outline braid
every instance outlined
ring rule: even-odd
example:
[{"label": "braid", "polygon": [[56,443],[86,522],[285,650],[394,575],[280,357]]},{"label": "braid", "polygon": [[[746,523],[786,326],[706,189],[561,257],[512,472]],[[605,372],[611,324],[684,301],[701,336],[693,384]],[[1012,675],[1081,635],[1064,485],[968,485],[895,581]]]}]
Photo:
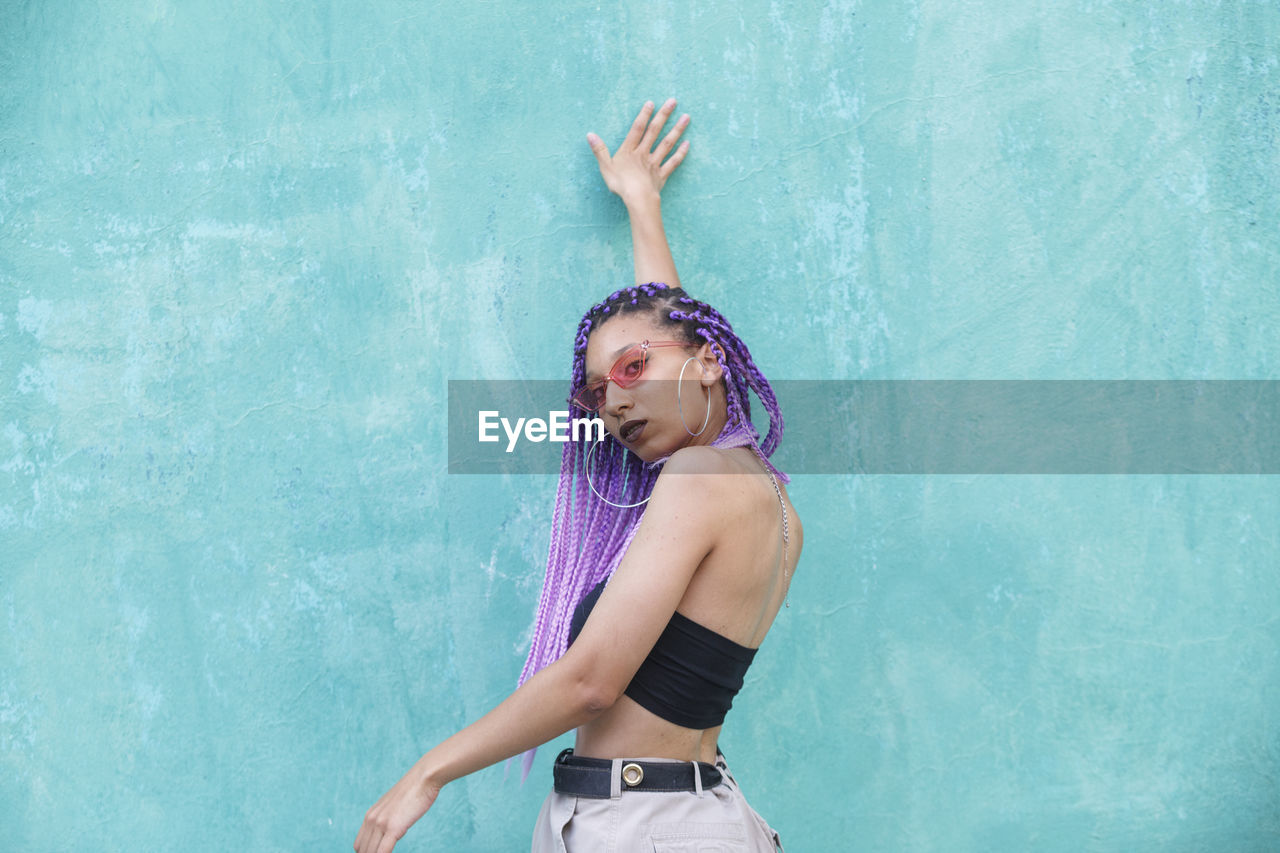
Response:
[{"label": "braid", "polygon": [[[520,684],[565,653],[573,610],[586,593],[617,568],[638,528],[645,506],[614,507],[593,495],[586,480],[586,454],[591,444],[572,439],[564,444],[545,577],[534,622],[532,644],[519,680]],[[726,319],[708,304],[689,297],[683,289],[654,281],[617,290],[585,313],[574,335],[570,387],[579,388],[585,381],[585,355],[590,334],[613,317],[644,313],[651,315],[657,324],[675,329],[681,339],[693,345],[709,343],[723,373],[728,411],[727,423],[712,445],[721,447],[750,446],[765,465],[782,483],[790,480],[767,460],[780,442],[784,426],[775,393]],[[645,464],[609,434],[593,452],[591,478],[596,490],[615,503],[630,504],[646,499],[652,490],[664,459]],[[754,390],[769,414],[769,428],[763,443],[750,419],[750,392]],[[522,779],[528,776],[535,749],[524,754]],[[570,415],[575,421],[590,414],[574,406]]]},{"label": "braid", "polygon": [[784,424],[775,393],[751,357],[749,349],[733,330],[727,319],[708,304],[685,296],[677,299],[682,307],[670,312],[670,318],[681,323],[688,340],[699,342],[703,340],[709,341],[724,372],[729,409],[729,427],[746,430],[758,441],[758,434],[751,422],[749,391],[754,390],[760,398],[769,415],[769,429],[764,440],[758,443],[763,457],[771,456],[781,441]]}]

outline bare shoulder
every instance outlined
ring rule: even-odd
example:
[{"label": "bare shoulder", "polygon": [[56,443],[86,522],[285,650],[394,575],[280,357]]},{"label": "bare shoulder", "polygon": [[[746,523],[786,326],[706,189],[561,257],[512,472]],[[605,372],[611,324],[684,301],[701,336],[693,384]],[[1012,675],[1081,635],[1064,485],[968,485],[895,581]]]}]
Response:
[{"label": "bare shoulder", "polygon": [[778,514],[778,497],[767,479],[758,459],[743,448],[726,449],[704,446],[690,446],[677,451],[667,460],[654,488],[654,499],[700,502],[702,514],[737,523],[754,523],[763,517]]},{"label": "bare shoulder", "polygon": [[741,472],[739,464],[725,451],[718,448],[706,446],[689,446],[677,450],[664,464],[662,474],[696,475],[701,474],[732,474]]},{"label": "bare shoulder", "polygon": [[734,494],[733,483],[739,477],[727,476],[738,472],[738,468],[717,448],[694,446],[679,449],[666,460],[654,486],[649,507],[646,511],[646,517],[660,507],[691,513],[705,520],[721,515]]}]

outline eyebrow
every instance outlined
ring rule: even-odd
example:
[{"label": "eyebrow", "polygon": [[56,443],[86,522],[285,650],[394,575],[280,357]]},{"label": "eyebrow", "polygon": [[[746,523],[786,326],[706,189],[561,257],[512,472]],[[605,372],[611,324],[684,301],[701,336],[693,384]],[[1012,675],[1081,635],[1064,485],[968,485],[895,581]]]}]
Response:
[{"label": "eyebrow", "polygon": [[[616,350],[612,353],[614,363],[616,363],[617,358],[630,349],[637,346],[642,342],[633,342],[624,345]],[[600,377],[596,374],[587,373],[585,378],[587,383],[598,381]]]}]

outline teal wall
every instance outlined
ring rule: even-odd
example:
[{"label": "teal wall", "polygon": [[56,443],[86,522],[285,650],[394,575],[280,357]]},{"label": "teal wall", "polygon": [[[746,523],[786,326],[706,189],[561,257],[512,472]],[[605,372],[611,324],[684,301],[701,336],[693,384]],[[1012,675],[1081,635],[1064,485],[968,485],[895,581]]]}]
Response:
[{"label": "teal wall", "polygon": [[[593,129],[614,145],[643,100],[675,95],[692,115],[690,157],[666,190],[668,231],[687,286],[725,310],[773,378],[1274,378],[1280,347],[1280,10],[1269,2],[741,2],[552,3],[68,2],[4,3],[0,34],[0,835],[12,850],[348,850],[364,811],[427,748],[502,699],[521,669],[544,561],[553,477],[447,475],[445,404],[448,379],[563,377],[579,312],[631,276],[624,210],[603,188],[583,136]],[[795,851],[1262,851],[1280,847],[1280,493],[1273,476],[801,476],[791,488],[809,536],[794,591],[729,721],[723,744],[749,796]],[[495,766],[449,787],[403,849],[514,850],[526,844],[560,743],[543,751],[527,785]]]}]

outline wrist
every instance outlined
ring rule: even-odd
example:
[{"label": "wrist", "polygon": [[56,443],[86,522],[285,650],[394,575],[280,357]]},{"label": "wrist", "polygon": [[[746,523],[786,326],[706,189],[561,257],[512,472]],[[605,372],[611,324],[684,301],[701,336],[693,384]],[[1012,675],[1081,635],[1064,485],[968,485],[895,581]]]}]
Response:
[{"label": "wrist", "polygon": [[661,206],[660,194],[655,191],[648,191],[629,194],[621,198],[630,215],[660,212]]},{"label": "wrist", "polygon": [[422,792],[433,796],[438,793],[450,779],[445,776],[438,762],[430,761],[431,753],[427,753],[419,762],[416,775],[417,788]]}]

